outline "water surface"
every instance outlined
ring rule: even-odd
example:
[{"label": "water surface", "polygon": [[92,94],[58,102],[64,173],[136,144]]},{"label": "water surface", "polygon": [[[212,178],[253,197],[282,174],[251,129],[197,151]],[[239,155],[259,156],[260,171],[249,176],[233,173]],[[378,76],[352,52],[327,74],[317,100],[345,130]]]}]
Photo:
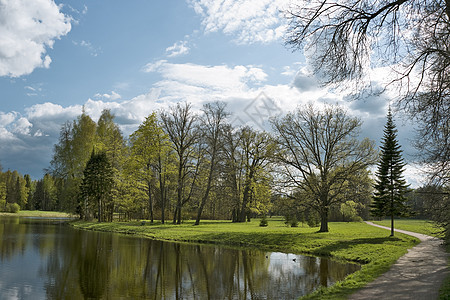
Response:
[{"label": "water surface", "polygon": [[107,233],[76,230],[68,226],[61,220],[53,220],[34,218],[0,217],[0,299],[206,299],[294,299],[311,292],[321,286],[328,286],[359,269],[358,265],[338,262],[323,258],[254,250],[239,250],[212,246],[171,243]]}]

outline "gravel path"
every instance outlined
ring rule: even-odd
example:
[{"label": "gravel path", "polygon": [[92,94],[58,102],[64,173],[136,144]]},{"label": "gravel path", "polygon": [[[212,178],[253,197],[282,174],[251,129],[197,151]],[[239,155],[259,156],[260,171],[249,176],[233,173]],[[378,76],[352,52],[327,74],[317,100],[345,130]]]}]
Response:
[{"label": "gravel path", "polygon": [[[447,260],[449,255],[442,246],[442,240],[422,234],[401,230],[394,231],[410,235],[418,238],[422,241],[418,245],[408,250],[408,253],[401,257],[391,268],[391,269],[348,298],[352,300],[361,299],[392,299],[396,300],[405,299],[430,300],[438,298],[440,287],[444,278],[450,273]],[[390,228],[374,224],[370,222],[366,222],[367,224],[389,230]]]}]

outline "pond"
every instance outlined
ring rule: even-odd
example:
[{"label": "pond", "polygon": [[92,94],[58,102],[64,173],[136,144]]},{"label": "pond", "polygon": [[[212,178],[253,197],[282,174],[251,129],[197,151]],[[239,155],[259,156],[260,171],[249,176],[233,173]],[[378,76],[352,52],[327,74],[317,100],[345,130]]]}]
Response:
[{"label": "pond", "polygon": [[63,220],[55,220],[34,218],[0,217],[0,299],[193,299],[294,299],[311,292],[321,286],[328,286],[361,268],[355,264],[347,264],[323,258],[246,249],[240,250],[214,246],[171,243],[107,233],[76,230],[65,224]]}]

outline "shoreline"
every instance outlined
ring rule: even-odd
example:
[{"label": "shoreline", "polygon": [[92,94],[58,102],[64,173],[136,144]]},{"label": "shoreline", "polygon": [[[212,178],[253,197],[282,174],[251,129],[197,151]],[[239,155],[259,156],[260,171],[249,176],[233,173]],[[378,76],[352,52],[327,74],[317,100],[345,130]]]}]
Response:
[{"label": "shoreline", "polygon": [[46,211],[34,211],[24,210],[16,213],[0,212],[0,216],[21,217],[41,217],[46,218],[44,217],[53,218],[74,218],[76,217],[72,215],[64,212]]},{"label": "shoreline", "polygon": [[418,244],[419,239],[401,234],[393,238],[389,237],[383,229],[373,227],[363,223],[330,223],[330,233],[318,233],[316,228],[302,227],[294,228],[286,227],[281,219],[269,220],[269,227],[259,227],[257,219],[249,223],[232,223],[228,221],[204,221],[198,226],[193,226],[193,221],[188,221],[180,225],[153,223],[146,223],[142,227],[141,222],[122,222],[104,223],[80,221],[70,221],[69,225],[78,229],[117,233],[165,241],[174,242],[208,244],[236,248],[257,248],[264,251],[279,252],[309,255],[326,257],[337,260],[362,264],[360,270],[347,276],[344,280],[339,282],[328,288],[321,288],[309,295],[305,296],[299,299],[344,299],[387,271],[393,264],[411,248]]}]

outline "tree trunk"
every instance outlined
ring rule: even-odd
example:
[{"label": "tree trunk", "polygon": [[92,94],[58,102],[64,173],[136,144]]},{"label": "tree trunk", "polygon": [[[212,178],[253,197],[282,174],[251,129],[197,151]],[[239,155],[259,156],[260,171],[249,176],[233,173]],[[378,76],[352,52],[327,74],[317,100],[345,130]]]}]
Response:
[{"label": "tree trunk", "polygon": [[[394,192],[392,188],[391,191],[390,195],[391,197],[390,202],[390,206],[391,224],[391,232],[390,236],[394,236]],[[392,175],[391,176],[391,186],[394,186]],[[392,173],[392,166],[391,168],[391,175]]]},{"label": "tree trunk", "polygon": [[182,220],[181,213],[181,209],[182,211],[181,203],[179,207],[178,208],[177,224],[179,224],[177,225],[181,224],[181,218]]},{"label": "tree trunk", "polygon": [[319,232],[327,232],[329,231],[328,226],[328,208],[322,208],[320,213],[321,223],[320,229]]},{"label": "tree trunk", "polygon": [[151,183],[149,182],[147,183],[148,189],[148,193],[149,209],[151,223],[155,222],[154,221],[153,210],[153,202],[151,190]]},{"label": "tree trunk", "polygon": [[164,191],[165,187],[160,177],[160,187],[161,205],[161,223],[164,224],[165,222],[165,198]]},{"label": "tree trunk", "polygon": [[238,219],[238,222],[245,222],[246,220],[246,218],[247,208],[246,208],[248,200],[248,193],[244,190],[243,200],[240,212]]},{"label": "tree trunk", "polygon": [[199,225],[202,212],[208,198],[211,187],[213,173],[215,165],[214,163],[215,161],[215,150],[213,150],[213,156],[211,160],[211,163],[209,173],[206,190],[204,195],[202,198],[201,203],[199,207],[197,216],[196,220],[195,225]]},{"label": "tree trunk", "polygon": [[180,160],[178,168],[178,177],[177,196],[177,202],[176,209],[174,217],[174,224],[181,224],[181,208],[182,204],[183,188],[183,167],[181,159],[184,155],[180,154]]},{"label": "tree trunk", "polygon": [[391,232],[390,236],[394,236],[394,214],[391,214]]},{"label": "tree trunk", "polygon": [[178,209],[178,204],[177,206],[176,204],[174,213],[173,218],[173,224],[176,224]]},{"label": "tree trunk", "polygon": [[102,218],[102,202],[100,198],[98,201],[98,222],[102,222],[103,221]]},{"label": "tree trunk", "polygon": [[251,169],[245,183],[244,191],[243,196],[243,200],[240,214],[238,222],[245,222],[248,213],[247,204],[249,202],[250,194],[250,188],[253,176],[253,170]]}]

